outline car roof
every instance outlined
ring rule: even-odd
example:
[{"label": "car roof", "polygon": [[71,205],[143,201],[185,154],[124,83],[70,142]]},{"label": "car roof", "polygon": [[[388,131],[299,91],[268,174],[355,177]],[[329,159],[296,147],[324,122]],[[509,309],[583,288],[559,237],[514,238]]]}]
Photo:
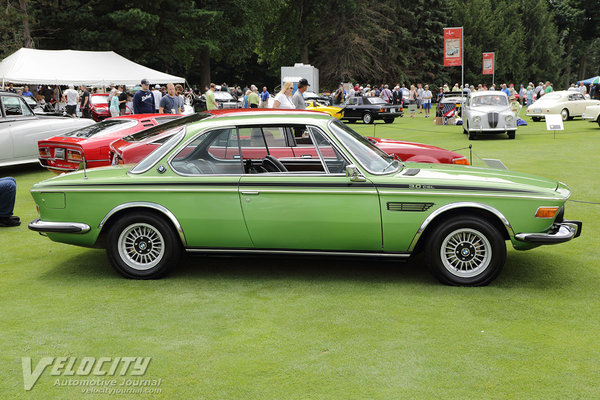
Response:
[{"label": "car roof", "polygon": [[508,97],[506,93],[498,90],[492,90],[494,91],[487,90],[489,91],[483,91],[471,92],[470,95],[472,97],[476,97],[490,95],[498,95]]},{"label": "car roof", "polygon": [[106,118],[110,120],[121,119],[129,119],[138,120],[151,118],[164,117],[180,116],[183,117],[183,115],[179,114],[163,114],[154,113],[150,114],[133,114],[114,117]]},{"label": "car roof", "polygon": [[325,115],[321,112],[309,110],[274,109],[252,109],[222,109],[206,111],[206,113],[213,115],[214,117],[218,117],[251,116],[258,117],[272,115],[280,116],[289,115],[312,116],[321,116]]}]

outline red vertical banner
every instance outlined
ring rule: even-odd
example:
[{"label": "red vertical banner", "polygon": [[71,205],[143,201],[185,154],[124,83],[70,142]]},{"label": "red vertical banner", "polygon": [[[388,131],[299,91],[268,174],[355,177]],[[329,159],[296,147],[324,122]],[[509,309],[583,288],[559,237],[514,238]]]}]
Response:
[{"label": "red vertical banner", "polygon": [[495,64],[495,54],[494,52],[490,52],[488,53],[483,53],[482,70],[482,74],[485,75],[494,74]]},{"label": "red vertical banner", "polygon": [[457,28],[444,28],[444,66],[462,66],[462,50],[463,42],[462,27]]}]

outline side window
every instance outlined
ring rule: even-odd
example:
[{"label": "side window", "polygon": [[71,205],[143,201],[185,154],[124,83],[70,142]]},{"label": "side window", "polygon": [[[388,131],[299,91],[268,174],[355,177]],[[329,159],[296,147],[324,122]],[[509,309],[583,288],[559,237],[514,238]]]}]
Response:
[{"label": "side window", "polygon": [[311,127],[310,129],[313,139],[323,163],[325,164],[329,173],[334,174],[345,173],[345,169],[348,164],[340,152],[331,143],[327,137],[317,128]]},{"label": "side window", "polygon": [[264,138],[266,142],[268,147],[286,147],[285,134],[285,128],[281,127],[265,127],[261,129],[263,130]]},{"label": "side window", "polygon": [[235,128],[224,128],[206,132],[195,139],[186,146],[172,159],[171,164],[172,168],[178,173],[186,175],[225,174],[241,174],[243,170],[239,152],[237,133]]},{"label": "side window", "polygon": [[22,107],[18,97],[7,96],[2,98],[2,105],[6,116],[19,116],[23,115]]},{"label": "side window", "polygon": [[21,105],[22,114],[26,116],[30,116],[34,114],[30,111],[30,109],[26,103],[22,98],[18,98],[19,102]]}]

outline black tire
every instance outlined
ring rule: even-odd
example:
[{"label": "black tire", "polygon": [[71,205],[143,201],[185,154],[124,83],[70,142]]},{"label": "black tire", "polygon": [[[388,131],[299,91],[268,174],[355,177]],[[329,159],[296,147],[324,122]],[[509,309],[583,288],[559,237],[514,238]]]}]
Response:
[{"label": "black tire", "polygon": [[384,118],[384,121],[386,124],[390,124],[394,122],[394,118]]},{"label": "black tire", "polygon": [[468,131],[468,139],[470,140],[474,140],[476,137],[476,132],[472,131]]},{"label": "black tire", "polygon": [[362,117],[362,119],[363,123],[368,124],[374,123],[373,122],[373,117],[371,113],[367,112],[365,112]]},{"label": "black tire", "polygon": [[481,286],[489,284],[501,271],[506,259],[506,246],[503,236],[494,225],[481,218],[473,216],[457,216],[444,221],[433,229],[428,236],[425,245],[425,262],[433,274],[444,284],[460,286]]},{"label": "black tire", "polygon": [[566,121],[570,119],[570,115],[568,109],[564,108],[565,109],[561,110],[561,116],[563,121]]},{"label": "black tire", "polygon": [[598,123],[598,124],[600,128],[600,114],[597,118],[596,122]]},{"label": "black tire", "polygon": [[539,122],[541,121],[541,117],[532,117],[532,121],[535,122]]},{"label": "black tire", "polygon": [[508,138],[511,139],[515,139],[516,133],[515,131],[508,131],[507,134],[508,134]]},{"label": "black tire", "polygon": [[467,132],[466,127],[468,127],[468,122],[463,121],[463,134],[468,134],[468,130]]},{"label": "black tire", "polygon": [[[107,252],[110,262],[117,271],[125,277],[136,279],[153,279],[161,277],[178,264],[182,254],[182,247],[180,241],[171,225],[163,218],[149,212],[135,212],[124,216],[113,224],[108,233]],[[129,251],[126,249],[129,243]]]}]

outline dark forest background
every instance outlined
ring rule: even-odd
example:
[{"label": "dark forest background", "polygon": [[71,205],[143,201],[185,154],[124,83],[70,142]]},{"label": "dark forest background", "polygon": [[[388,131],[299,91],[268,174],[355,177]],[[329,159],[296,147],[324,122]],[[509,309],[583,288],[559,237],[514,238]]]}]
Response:
[{"label": "dark forest background", "polygon": [[341,81],[368,83],[428,83],[436,85],[460,82],[461,67],[442,67],[443,27],[464,26],[465,54],[465,83],[491,83],[492,76],[481,76],[481,52],[496,52],[496,82],[523,83],[549,80],[558,88],[580,79],[600,74],[600,0],[369,0],[206,0],[202,1],[170,0],[127,1],[121,0],[2,0],[0,12],[0,57],[5,57],[21,47],[49,49],[112,50],[136,62],[166,72],[186,77],[189,83],[201,87],[211,81],[218,83],[267,85],[271,88],[279,83],[280,67],[300,62],[312,64],[320,70],[321,89],[334,87]]}]

